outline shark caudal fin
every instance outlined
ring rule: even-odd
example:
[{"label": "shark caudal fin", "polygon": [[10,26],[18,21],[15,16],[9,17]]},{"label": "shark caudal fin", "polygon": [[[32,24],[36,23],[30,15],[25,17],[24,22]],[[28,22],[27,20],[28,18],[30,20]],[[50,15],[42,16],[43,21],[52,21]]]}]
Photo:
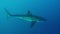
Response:
[{"label": "shark caudal fin", "polygon": [[8,15],[12,16],[12,14],[10,14],[8,10],[5,8],[4,9]]},{"label": "shark caudal fin", "polygon": [[8,21],[9,19],[12,15],[13,14],[10,14],[8,10],[5,8],[4,9],[7,14],[6,16],[7,18]]}]

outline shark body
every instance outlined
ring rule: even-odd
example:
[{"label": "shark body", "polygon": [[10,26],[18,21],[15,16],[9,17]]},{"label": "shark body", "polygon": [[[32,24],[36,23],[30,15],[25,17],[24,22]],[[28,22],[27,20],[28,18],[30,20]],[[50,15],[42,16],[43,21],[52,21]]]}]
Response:
[{"label": "shark body", "polygon": [[45,21],[47,20],[42,17],[40,17],[33,15],[32,14],[28,9],[28,13],[25,15],[18,15],[20,14],[16,15],[18,14],[14,15],[10,14],[6,8],[5,10],[8,14],[9,16],[13,16],[18,18],[21,19],[31,22],[31,27],[30,25],[31,29],[35,24],[36,22]]}]

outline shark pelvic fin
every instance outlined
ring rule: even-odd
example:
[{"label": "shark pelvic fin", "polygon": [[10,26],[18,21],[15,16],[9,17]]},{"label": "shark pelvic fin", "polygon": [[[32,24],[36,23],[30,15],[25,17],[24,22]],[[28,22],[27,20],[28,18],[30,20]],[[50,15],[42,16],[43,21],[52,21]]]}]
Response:
[{"label": "shark pelvic fin", "polygon": [[31,26],[31,28],[35,25],[36,21],[32,21],[31,24],[30,28]]}]

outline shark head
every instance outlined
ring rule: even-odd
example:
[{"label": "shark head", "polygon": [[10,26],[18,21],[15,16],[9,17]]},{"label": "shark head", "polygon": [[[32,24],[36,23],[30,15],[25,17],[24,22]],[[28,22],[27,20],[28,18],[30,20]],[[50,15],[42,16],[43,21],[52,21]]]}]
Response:
[{"label": "shark head", "polygon": [[45,21],[47,20],[42,17],[40,17],[33,15],[32,14],[28,9],[28,13],[25,15],[18,15],[20,14],[16,15],[18,14],[14,15],[10,14],[7,10],[6,8],[5,10],[8,14],[8,15],[16,17],[23,20],[31,22],[31,27],[30,25],[31,29],[35,24],[36,23],[41,21]]}]

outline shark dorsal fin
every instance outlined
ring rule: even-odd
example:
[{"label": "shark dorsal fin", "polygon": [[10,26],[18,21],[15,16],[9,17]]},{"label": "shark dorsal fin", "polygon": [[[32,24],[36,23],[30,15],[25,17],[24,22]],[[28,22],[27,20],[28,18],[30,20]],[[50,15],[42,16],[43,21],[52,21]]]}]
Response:
[{"label": "shark dorsal fin", "polygon": [[28,10],[27,16],[31,16],[33,14]]}]

